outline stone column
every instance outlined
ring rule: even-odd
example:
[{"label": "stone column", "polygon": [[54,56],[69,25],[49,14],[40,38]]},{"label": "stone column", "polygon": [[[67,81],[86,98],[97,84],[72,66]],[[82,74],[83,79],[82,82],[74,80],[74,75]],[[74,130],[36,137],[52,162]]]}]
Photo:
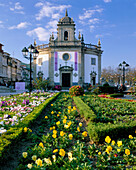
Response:
[{"label": "stone column", "polygon": [[81,52],[78,51],[78,85],[82,86],[80,85],[82,85],[81,79],[80,78],[82,77],[81,72]]},{"label": "stone column", "polygon": [[99,53],[98,56],[98,84],[100,84],[101,72],[101,53]]},{"label": "stone column", "polygon": [[84,82],[84,54],[85,53],[81,52],[81,72],[82,82],[82,86]]},{"label": "stone column", "polygon": [[49,55],[49,75],[50,85],[53,86],[54,86],[54,51],[51,51]]}]

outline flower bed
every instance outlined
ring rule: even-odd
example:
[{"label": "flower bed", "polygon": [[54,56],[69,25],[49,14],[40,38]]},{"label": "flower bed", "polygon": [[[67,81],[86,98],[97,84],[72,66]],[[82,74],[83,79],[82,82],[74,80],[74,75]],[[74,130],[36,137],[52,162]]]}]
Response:
[{"label": "flower bed", "polygon": [[[86,119],[86,115],[87,115],[87,119],[85,120],[90,120],[88,123],[88,127],[87,127],[90,138],[94,140],[96,142],[103,142],[106,135],[110,135],[112,138],[117,139],[120,137],[127,137],[131,132],[133,136],[136,128],[136,114],[135,116],[136,108],[136,103],[134,102],[128,102],[121,100],[117,101],[117,100],[101,98],[96,96],[85,95],[82,97],[74,97],[74,101],[75,101],[81,114],[83,113],[83,114]],[[84,103],[83,105],[77,104],[82,102],[81,99],[85,102]],[[84,111],[88,108],[88,116]]]},{"label": "flower bed", "polygon": [[[23,128],[26,126],[26,127],[34,121],[39,115],[47,105],[47,104],[55,98],[58,94],[42,93],[31,93],[31,95],[30,97],[28,93],[25,93],[18,96],[18,95],[13,97],[15,98],[11,99],[10,97],[5,98],[7,97],[2,98],[1,105],[1,127],[0,146],[0,157],[1,157],[5,149],[6,148],[10,146],[14,140],[16,140],[19,135],[22,135]],[[4,104],[4,105],[2,104],[3,102]]]},{"label": "flower bed", "polygon": [[[42,114],[42,119],[39,125],[36,129],[36,133],[31,130],[32,126],[24,126],[22,136],[24,140],[30,139],[32,145],[28,148],[23,150],[21,159],[20,157],[18,168],[16,167],[17,170],[32,169],[123,169],[129,167],[134,168],[136,156],[136,139],[135,130],[132,136],[130,132],[126,139],[122,139],[120,138],[117,140],[109,135],[105,135],[104,140],[106,141],[102,144],[97,144],[90,142],[88,137],[88,133],[85,128],[85,123],[78,113],[76,108],[73,104],[72,98],[68,94],[61,93],[56,99],[55,101],[51,103],[49,107]],[[79,109],[81,108],[79,103],[83,104],[83,107],[86,107],[85,112],[82,108],[82,116],[88,112],[89,107],[78,97],[73,97],[75,102],[77,98],[78,108]],[[90,119],[89,115],[87,115],[86,119]],[[92,116],[92,122],[96,118]],[[94,115],[93,111],[90,112]]]},{"label": "flower bed", "polygon": [[[89,159],[88,155],[89,153],[85,144],[88,138],[87,137],[87,133],[82,125],[83,124],[74,118],[77,116],[77,112],[75,107],[71,105],[72,101],[72,100],[69,95],[61,94],[55,102],[51,104],[51,107],[49,111],[45,113],[45,119],[42,124],[40,128],[44,128],[42,132],[44,134],[43,135],[40,142],[35,141],[36,145],[33,147],[22,153],[22,159],[20,160],[20,164],[18,168],[16,169],[37,169],[73,169],[79,168],[80,169],[84,168],[89,169],[92,165],[90,160]],[[28,131],[29,135],[31,134]],[[46,124],[46,129],[45,127]],[[23,132],[26,133],[28,132]]]},{"label": "flower bed", "polygon": [[[72,99],[68,96],[62,93],[55,102],[51,104],[51,107],[49,111],[45,113],[45,118],[43,128],[46,123],[46,129],[43,130],[43,135],[40,142],[35,141],[36,145],[33,147],[31,147],[26,151],[22,153],[22,157],[19,165],[18,170],[25,169],[98,169],[102,168],[119,169],[127,167],[129,165],[132,167],[135,163],[135,156],[134,154],[136,138],[131,135],[130,134],[129,139],[125,139],[117,141],[115,141],[109,137],[105,137],[105,143],[102,145],[90,144],[88,140],[88,135],[84,128],[82,123],[77,118],[78,114],[75,107],[71,105]],[[30,135],[29,131],[27,135]]]},{"label": "flower bed", "polygon": [[96,159],[96,165],[95,165],[97,169],[128,169],[125,167],[129,167],[131,169],[136,168],[136,161],[135,163],[136,157],[136,137],[134,137],[131,135],[129,135],[127,139],[122,139],[120,138],[119,140],[115,141],[114,138],[112,140],[109,135],[105,137],[105,141],[103,145],[96,145],[95,143],[91,145],[89,149],[90,155],[92,159]]}]

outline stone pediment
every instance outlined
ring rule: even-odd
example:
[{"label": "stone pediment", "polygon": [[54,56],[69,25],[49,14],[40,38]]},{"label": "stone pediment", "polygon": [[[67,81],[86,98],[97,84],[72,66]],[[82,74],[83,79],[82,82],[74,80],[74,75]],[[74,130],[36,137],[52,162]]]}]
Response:
[{"label": "stone pediment", "polygon": [[73,68],[69,66],[63,66],[58,69],[61,71],[73,71]]}]

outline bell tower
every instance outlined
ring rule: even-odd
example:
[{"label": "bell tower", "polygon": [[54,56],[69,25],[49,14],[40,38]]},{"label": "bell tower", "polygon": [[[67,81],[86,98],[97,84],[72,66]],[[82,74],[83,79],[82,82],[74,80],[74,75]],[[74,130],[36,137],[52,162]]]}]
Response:
[{"label": "bell tower", "polygon": [[74,42],[76,40],[75,37],[75,24],[72,18],[71,19],[68,15],[67,9],[66,8],[65,17],[61,18],[58,23],[57,25],[58,27],[57,29],[58,33],[57,31],[58,36],[57,34],[57,39],[55,39],[59,42],[64,43]]}]

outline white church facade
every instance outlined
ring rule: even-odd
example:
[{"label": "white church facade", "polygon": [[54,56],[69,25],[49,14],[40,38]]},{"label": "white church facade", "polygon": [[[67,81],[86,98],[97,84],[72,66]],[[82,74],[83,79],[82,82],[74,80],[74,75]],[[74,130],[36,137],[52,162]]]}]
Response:
[{"label": "white church facade", "polygon": [[84,84],[88,83],[93,85],[100,84],[101,70],[101,57],[102,53],[100,40],[98,41],[98,45],[86,44],[84,43],[84,39],[79,32],[78,40],[75,36],[75,24],[72,18],[68,17],[68,14],[66,9],[65,17],[59,20],[58,24],[57,25],[57,38],[55,39],[53,33],[50,37],[49,42],[50,43],[37,46],[35,41],[35,47],[36,45],[38,52],[39,50],[39,54],[38,58],[34,61],[34,76],[33,74],[34,79],[37,77],[38,73],[43,73],[43,78],[47,79],[48,78],[49,79],[52,86],[56,85],[60,85],[63,87],[70,87],[74,85],[79,85],[83,86]]}]

